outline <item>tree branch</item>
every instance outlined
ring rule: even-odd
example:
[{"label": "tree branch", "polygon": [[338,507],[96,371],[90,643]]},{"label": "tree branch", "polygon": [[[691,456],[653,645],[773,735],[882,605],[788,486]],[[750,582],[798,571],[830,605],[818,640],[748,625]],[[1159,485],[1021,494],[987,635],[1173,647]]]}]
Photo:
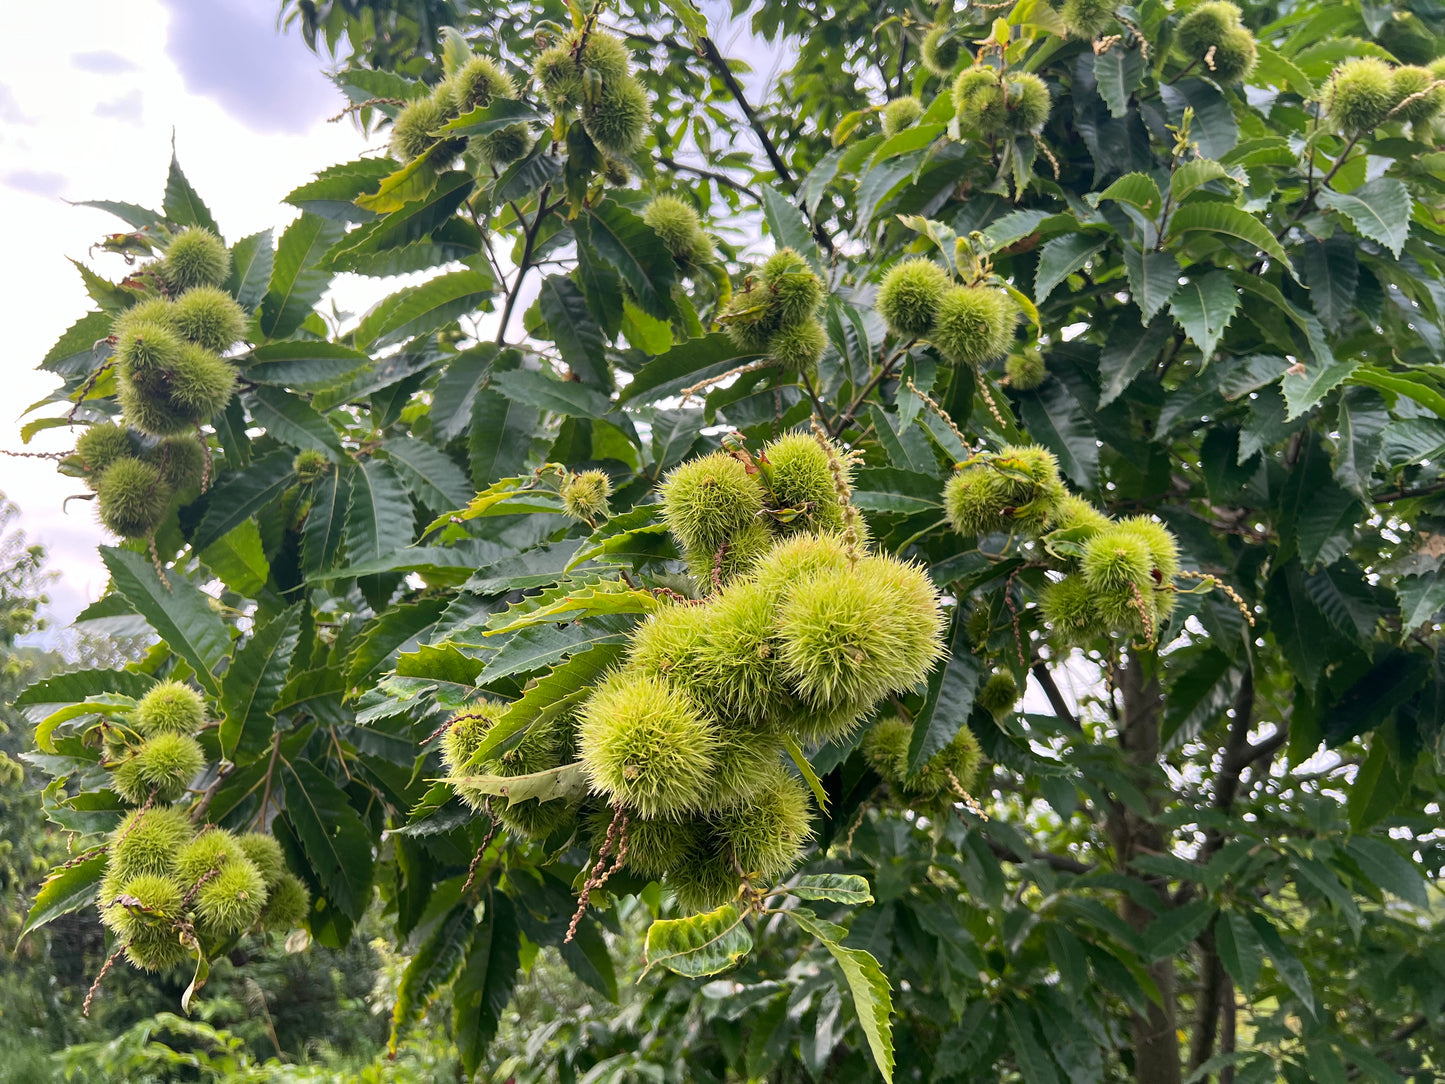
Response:
[{"label": "tree branch", "polygon": [[[742,111],[747,122],[759,140],[775,172],[792,194],[796,194],[798,183],[783,160],[776,146],[747,100],[745,93],[733,74],[726,60],[710,37],[700,36],[697,50],[717,74]],[[834,246],[830,236],[810,217],[812,232],[818,243],[830,253],[834,254]]]},{"label": "tree branch", "polygon": [[500,320],[496,342],[499,347],[505,343],[505,334],[523,282],[531,265],[530,260],[534,250],[536,237],[541,223],[552,209],[546,206],[546,201],[550,191],[550,183],[541,189],[538,198],[538,209],[529,225],[517,207],[513,207],[514,212],[524,228],[524,246],[516,277],[508,294]]},{"label": "tree branch", "polygon": [[685,172],[714,180],[748,196],[761,205],[762,197],[757,190],[721,172],[686,164],[666,156],[659,155],[656,160],[661,164],[675,171]]},{"label": "tree branch", "polygon": [[1093,871],[1095,867],[1067,856],[1035,850],[1024,856],[994,839],[987,839],[986,843],[992,853],[1002,860],[1018,863],[1030,860],[1041,861],[1058,871],[1082,875]]},{"label": "tree branch", "polygon": [[1040,661],[1032,666],[1030,671],[1043,690],[1058,718],[1075,730],[1082,730],[1081,724],[1071,710],[1047,667]]}]

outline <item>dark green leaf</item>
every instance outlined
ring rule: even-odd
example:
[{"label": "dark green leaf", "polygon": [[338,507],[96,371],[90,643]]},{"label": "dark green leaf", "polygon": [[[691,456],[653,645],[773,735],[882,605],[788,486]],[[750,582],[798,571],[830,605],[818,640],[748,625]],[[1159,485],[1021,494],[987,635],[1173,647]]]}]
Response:
[{"label": "dark green leaf", "polygon": [[1240,303],[1238,291],[1227,273],[1216,270],[1200,277],[1193,277],[1176,291],[1170,302],[1171,311],[1190,337],[1200,349],[1206,363],[1211,359],[1218,343]]},{"label": "dark green leaf", "polygon": [[300,635],[301,607],[299,603],[279,614],[255,631],[248,642],[237,651],[221,682],[221,705],[223,717],[218,731],[222,757],[239,765],[249,763],[267,750],[274,726],[271,711],[282,690]]},{"label": "dark green leaf", "polygon": [[162,583],[148,557],[134,551],[101,546],[100,554],[111,576],[113,588],[147,621],[173,653],[186,661],[196,672],[198,679],[214,696],[221,687],[213,672],[230,651],[230,636],[210,597],[198,590],[175,569],[167,571],[166,583]]},{"label": "dark green leaf", "polygon": [[416,286],[406,287],[375,305],[364,317],[354,333],[354,340],[358,348],[378,347],[434,331],[475,310],[492,293],[492,280],[488,277],[472,269],[445,274]]},{"label": "dark green leaf", "polygon": [[975,655],[964,631],[962,618],[955,615],[949,641],[949,655],[946,662],[935,667],[928,680],[927,693],[923,706],[915,717],[908,758],[908,771],[914,773],[951,742],[960,729],[968,725],[968,719],[973,710],[975,697],[985,670],[983,662]]},{"label": "dark green leaf", "polygon": [[669,319],[674,309],[670,292],[677,275],[676,266],[671,253],[656,234],[631,210],[610,200],[604,200],[578,217],[573,224],[580,238],[614,268],[630,288],[639,307],[648,314],[659,319]]},{"label": "dark green leaf", "polygon": [[352,565],[383,558],[410,545],[413,537],[413,521],[411,503],[393,468],[388,463],[375,459],[367,459],[358,463],[356,469],[351,472],[351,497],[346,519],[346,552]]},{"label": "dark green leaf", "polygon": [[[1142,322],[1147,325],[1180,288],[1179,279],[1180,266],[1172,253],[1161,251],[1142,251],[1132,245],[1125,244],[1123,251],[1123,259],[1133,298],[1140,311]],[[1122,391],[1122,387],[1115,390],[1111,379],[1100,405],[1107,405]],[[1114,343],[1112,339],[1107,351],[1125,348],[1125,343]],[[1111,376],[1123,370],[1110,369]]]},{"label": "dark green leaf", "polygon": [[777,248],[790,247],[806,258],[815,272],[826,277],[827,272],[811,229],[798,206],[788,197],[772,185],[763,185],[762,190],[764,215],[770,232]]},{"label": "dark green leaf", "polygon": [[463,471],[448,455],[429,443],[410,436],[401,436],[388,439],[381,448],[420,502],[434,514],[464,507],[473,495],[472,486]]},{"label": "dark green leaf", "polygon": [[515,984],[519,965],[520,942],[513,905],[503,893],[494,890],[487,898],[485,918],[475,928],[464,965],[452,988],[453,1009],[452,1028],[465,1073],[472,1077],[481,1065],[488,1045],[495,1034]]},{"label": "dark green leaf", "polygon": [[1301,259],[1305,281],[1309,287],[1312,307],[1325,328],[1336,332],[1348,321],[1356,301],[1359,271],[1355,245],[1347,236],[1337,235],[1326,240],[1301,246]]},{"label": "dark green leaf", "polygon": [[283,450],[275,450],[240,471],[225,474],[210,492],[205,513],[191,541],[194,548],[203,549],[276,500],[296,481],[293,463],[294,453]]},{"label": "dark green leaf", "polygon": [[1222,963],[1233,980],[1246,995],[1252,994],[1257,982],[1264,953],[1263,945],[1250,922],[1245,916],[1232,912],[1223,912],[1215,928],[1216,943]]},{"label": "dark green leaf", "polygon": [[273,246],[272,231],[268,229],[240,240],[231,248],[232,268],[226,288],[245,309],[255,309],[265,294],[272,272],[275,253]]},{"label": "dark green leaf", "polygon": [[108,856],[102,851],[75,864],[61,867],[48,875],[37,893],[16,941],[21,940],[30,932],[64,915],[81,909],[95,901],[98,886],[104,874]]},{"label": "dark green leaf", "polygon": [[267,339],[287,338],[301,325],[330,284],[331,274],[317,267],[326,252],[343,233],[343,224],[303,212],[283,233],[275,255],[268,288],[259,308],[259,329]]},{"label": "dark green leaf", "polygon": [[1160,95],[1166,106],[1170,124],[1177,127],[1182,124],[1185,108],[1192,108],[1193,114],[1189,137],[1197,144],[1200,157],[1220,160],[1238,143],[1238,127],[1228,100],[1215,86],[1200,78],[1185,78],[1160,85]]},{"label": "dark green leaf", "polygon": [[1062,381],[1051,380],[1035,391],[1022,394],[1020,401],[1022,420],[1032,437],[1055,454],[1065,474],[1081,488],[1091,491],[1097,484],[1099,453],[1094,425],[1085,409]]},{"label": "dark green leaf", "polygon": [[359,920],[371,898],[374,861],[371,832],[348,801],[346,795],[329,777],[308,761],[283,762],[280,769],[284,783],[287,814],[327,900],[353,921]]},{"label": "dark green leaf", "polygon": [[1043,305],[1055,288],[1071,274],[1081,269],[1104,248],[1105,241],[1090,233],[1073,233],[1050,239],[1042,248],[1035,280],[1034,299],[1038,305]]},{"label": "dark green leaf", "polygon": [[306,400],[275,387],[259,387],[247,396],[247,403],[253,419],[267,430],[268,434],[280,441],[301,449],[310,449],[322,452],[335,462],[347,457],[340,438],[327,419],[315,410]]},{"label": "dark green leaf", "polygon": [[1414,863],[1403,856],[1387,841],[1358,835],[1346,844],[1347,852],[1374,886],[1382,890],[1387,891],[1414,906],[1423,909],[1429,906],[1427,883]]},{"label": "dark green leaf", "polygon": [[553,413],[576,417],[599,418],[611,412],[612,405],[606,395],[584,384],[554,379],[539,371],[517,369],[495,374],[490,384],[509,400]]},{"label": "dark green leaf", "polygon": [[622,391],[620,401],[627,402],[637,399],[643,403],[675,395],[681,390],[755,359],[757,354],[740,351],[724,333],[719,332],[680,343],[667,352],[646,364]]},{"label": "dark green leaf", "polygon": [[571,278],[563,275],[551,275],[542,281],[538,299],[541,313],[566,364],[582,383],[606,391],[611,385],[606,356],[606,345],[602,330],[589,310],[586,297]]},{"label": "dark green leaf", "polygon": [[1321,206],[1341,213],[1353,224],[1360,234],[1385,246],[1398,258],[1408,237],[1412,203],[1409,192],[1402,181],[1392,177],[1379,177],[1346,194],[1326,187],[1319,192],[1317,199]]},{"label": "dark green leaf", "polygon": [[302,566],[309,576],[332,568],[339,554],[345,534],[345,520],[350,501],[352,476],[358,468],[348,466],[332,468],[313,485],[312,499],[302,531]]},{"label": "dark green leaf", "polygon": [[245,378],[251,382],[290,388],[301,392],[310,392],[343,385],[373,364],[370,356],[341,345],[327,342],[302,340],[277,343],[259,347],[252,353],[244,370]]},{"label": "dark green leaf", "polygon": [[488,388],[477,393],[473,404],[469,437],[469,458],[472,480],[477,489],[484,489],[500,478],[516,475],[526,462],[530,451],[530,442],[540,419],[540,411],[534,406],[511,401],[498,392]]},{"label": "dark green leaf", "polygon": [[167,220],[181,226],[192,226],[204,228],[220,237],[220,230],[209,210],[186,178],[180,166],[173,149],[163,201],[163,211]]}]

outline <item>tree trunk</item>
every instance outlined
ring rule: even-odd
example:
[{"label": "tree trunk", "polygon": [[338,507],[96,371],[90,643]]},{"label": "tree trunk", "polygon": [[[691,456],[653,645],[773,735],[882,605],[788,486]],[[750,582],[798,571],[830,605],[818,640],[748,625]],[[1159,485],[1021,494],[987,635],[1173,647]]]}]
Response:
[{"label": "tree trunk", "polygon": [[[1160,991],[1162,1005],[1151,1004],[1147,1015],[1132,1015],[1131,1029],[1136,1079],[1142,1084],[1181,1084],[1181,1050],[1177,1032],[1177,1005],[1174,960],[1166,958],[1148,966],[1148,972]],[[1159,755],[1159,724],[1161,697],[1157,678],[1145,678],[1140,659],[1131,656],[1119,672],[1119,688],[1122,704],[1118,738],[1154,811],[1158,809],[1154,775]],[[1167,844],[1159,827],[1116,803],[1109,817],[1109,828],[1121,873],[1137,853],[1167,853]],[[1143,930],[1155,917],[1152,911],[1125,895],[1119,903],[1120,916],[1136,930]],[[1165,883],[1147,878],[1167,908],[1170,903]]]}]

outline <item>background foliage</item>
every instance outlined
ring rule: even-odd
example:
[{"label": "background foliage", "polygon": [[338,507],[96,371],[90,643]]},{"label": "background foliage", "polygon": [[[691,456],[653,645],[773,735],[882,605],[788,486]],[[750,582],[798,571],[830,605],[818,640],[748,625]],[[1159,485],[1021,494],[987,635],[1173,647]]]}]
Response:
[{"label": "background foliage", "polygon": [[[621,879],[559,951],[587,851],[492,839],[480,862],[480,903],[461,889],[489,826],[448,799],[427,735],[478,690],[571,689],[619,656],[631,614],[516,626],[522,592],[624,573],[654,584],[678,566],[649,495],[665,471],[735,429],[753,444],[814,418],[865,456],[855,496],[879,545],[917,557],[957,602],[949,664],[905,701],[920,749],[970,725],[993,762],[976,804],[941,824],[913,815],[850,748],[824,747],[811,762],[832,799],[804,874],[862,874],[874,903],[823,909],[879,960],[892,985],[897,1075],[916,1080],[1427,1080],[1440,1066],[1445,965],[1436,910],[1442,693],[1439,456],[1445,447],[1440,153],[1431,123],[1341,134],[1317,116],[1337,64],[1353,56],[1426,63],[1440,53],[1437,7],[1353,2],[1250,6],[1260,61],[1244,85],[1220,85],[1170,45],[1181,14],[1154,0],[1115,10],[1101,42],[1066,34],[1062,14],[1039,0],[940,14],[906,5],[769,3],[748,14],[793,60],[765,102],[751,100],[690,6],[638,3],[603,12],[630,45],[654,113],[627,187],[596,185],[586,142],[542,112],[477,114],[471,125],[529,120],[540,139],[528,157],[496,173],[468,163],[419,181],[382,156],[335,166],[288,197],[302,214],[282,232],[234,240],[231,291],[251,315],[241,395],[211,424],[219,481],[157,532],[166,587],[139,542],[105,550],[113,588],[80,622],[136,614],[164,639],[122,673],[91,669],[40,683],[18,701],[44,735],[31,762],[55,775],[45,810],[84,847],[115,823],[84,714],[46,724],[65,705],[177,675],[204,687],[222,720],[203,787],[206,819],[232,827],[268,822],[316,897],[309,932],[322,947],[349,944],[372,904],[408,963],[394,1000],[398,1038],[443,990],[463,1070],[562,1079],[861,1079],[874,1070],[847,985],[825,948],[790,924],[761,923],[742,967],[709,981],[654,973],[632,986],[642,929],[673,906],[659,888]],[[1185,569],[1219,577],[1243,598],[1251,621],[1221,592],[1187,596],[1156,647],[1101,641],[1069,656],[1050,648],[1033,602],[1046,574],[1020,557],[947,531],[939,492],[965,447],[918,391],[940,403],[972,446],[1032,438],[1057,454],[1072,487],[1117,513],[1155,513],[1180,537]],[[638,212],[660,190],[695,198],[738,285],[744,252],[791,244],[828,275],[828,349],[811,380],[760,368],[688,402],[678,392],[747,361],[715,327],[721,283],[687,281]],[[337,83],[376,127],[440,78],[443,20],[526,81],[542,21],[571,22],[562,5],[293,4],[282,15],[344,61]],[[1030,310],[1018,346],[1038,340],[1048,378],[1024,392],[888,336],[871,303],[879,274],[907,251],[989,262]],[[1053,106],[1040,134],[985,140],[958,129],[945,81],[916,60],[936,17],[967,45],[1046,79]],[[53,425],[98,420],[113,409],[92,348],[136,291],[87,272],[95,304],[41,363],[61,380]],[[545,462],[608,471],[615,515],[597,531],[559,517],[560,500],[532,473]],[[147,248],[166,226],[216,225],[175,164],[159,211],[109,203]],[[318,308],[334,275],[433,271],[355,320]],[[1000,668],[1034,683],[1054,710],[993,719],[972,704],[985,674]],[[927,110],[915,125],[883,137],[877,107],[910,92]],[[1100,678],[1079,704],[1059,693],[1060,670]],[[331,468],[303,482],[293,464],[309,448]],[[560,987],[577,1011],[545,1011],[541,992]]]}]

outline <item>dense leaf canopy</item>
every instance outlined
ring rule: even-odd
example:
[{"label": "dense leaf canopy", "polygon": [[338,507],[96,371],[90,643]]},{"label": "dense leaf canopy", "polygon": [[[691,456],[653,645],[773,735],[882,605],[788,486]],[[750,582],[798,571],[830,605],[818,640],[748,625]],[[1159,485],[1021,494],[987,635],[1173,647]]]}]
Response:
[{"label": "dense leaf canopy", "polygon": [[[1439,457],[1445,453],[1445,166],[1437,6],[1308,1],[1261,6],[1026,0],[1004,5],[762,4],[746,14],[788,66],[764,97],[687,1],[582,9],[555,4],[288,3],[282,16],[343,62],[336,84],[394,151],[335,166],[294,190],[289,227],[232,241],[223,289],[245,310],[244,343],[224,351],[236,389],[212,415],[174,362],[164,383],[183,443],[205,442],[205,475],[146,483],[136,537],[102,551],[112,587],[79,621],[143,621],[161,640],[138,665],[52,677],[26,691],[52,818],[97,849],[126,813],[108,770],[137,703],[159,680],[185,681],[206,697],[205,764],[185,802],[196,822],[272,832],[312,901],[303,923],[321,943],[343,944],[375,896],[411,961],[394,1010],[397,1036],[447,989],[462,1062],[531,1079],[773,1079],[1271,1080],[1432,1079],[1445,1051],[1437,828],[1445,675]],[[611,813],[561,818],[545,839],[499,830],[444,782],[437,731],[482,695],[504,706],[484,741],[500,752],[572,713],[620,659],[641,616],[714,589],[720,569],[690,578],[656,492],[676,466],[724,446],[744,458],[810,424],[855,466],[851,495],[872,547],[922,564],[945,599],[947,660],[870,711],[909,728],[893,779],[861,731],[797,753],[796,770],[816,787],[812,846],[796,871],[693,918],[666,887],[622,864],[565,939]],[[159,211],[105,202],[129,227],[104,245],[140,261],[118,282],[81,267],[94,304],[40,363],[62,383],[30,429],[110,422],[150,365],[116,318],[191,284],[180,239],[217,224],[174,162]],[[1056,582],[1090,574],[1087,534],[1011,500],[993,519],[968,519],[943,494],[959,465],[1023,481],[1032,444],[1053,454],[1069,490],[1113,516],[1158,519],[1178,542],[1178,572],[1155,551],[1116,614],[1064,626]],[[760,260],[786,246],[825,281],[820,358],[747,341]],[[525,1057],[488,1046],[543,945],[600,996],[629,1006],[537,1022]],[[932,262],[963,306],[992,291],[1020,323],[988,350],[962,316],[907,323],[879,283],[908,256]],[[99,851],[54,876],[31,912],[31,927],[93,901],[107,862]],[[967,728],[989,761],[968,794],[909,782]],[[334,276],[421,273],[357,319],[323,302]],[[571,760],[489,793],[595,809]],[[591,34],[622,40],[649,110],[630,132],[622,75],[584,64]],[[473,55],[496,60],[515,85],[470,108],[451,91]],[[667,193],[696,209],[709,240],[685,252],[652,201]],[[132,432],[130,449],[159,478],[188,454]],[[608,476],[606,502],[579,506],[567,486],[590,470]],[[569,89],[538,62],[558,42],[580,73]],[[646,953],[641,986],[619,988],[614,954]],[[61,468],[118,502],[82,450]],[[190,937],[198,981],[211,949]]]}]

